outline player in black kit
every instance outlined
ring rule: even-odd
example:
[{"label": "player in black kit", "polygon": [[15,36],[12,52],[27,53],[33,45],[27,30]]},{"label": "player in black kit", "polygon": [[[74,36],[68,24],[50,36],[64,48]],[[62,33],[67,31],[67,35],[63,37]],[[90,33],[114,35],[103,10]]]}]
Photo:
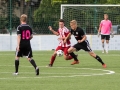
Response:
[{"label": "player in black kit", "polygon": [[18,26],[17,29],[17,46],[16,50],[15,63],[15,71],[14,75],[18,75],[19,62],[19,58],[23,56],[26,56],[29,61],[33,66],[35,68],[36,74],[37,75],[39,75],[39,69],[36,64],[34,60],[32,59],[33,55],[32,57],[32,51],[30,41],[33,37],[32,32],[32,30],[30,26],[26,23],[27,21],[27,15],[23,14],[22,14],[20,18],[21,23],[22,24]]},{"label": "player in black kit", "polygon": [[[71,46],[68,50],[68,53],[75,52],[73,51],[78,51],[82,49],[86,51],[93,57],[101,63],[104,68],[106,68],[106,65],[99,56],[94,53],[91,48],[88,41],[86,36],[82,28],[78,27],[77,25],[77,21],[76,20],[72,20],[70,23],[71,30],[71,34],[70,32],[64,41],[65,44],[66,42],[66,40],[73,34],[76,40],[77,40],[77,44],[75,44],[72,48]],[[75,64],[78,62],[74,61]],[[71,57],[76,57],[74,55]]]}]

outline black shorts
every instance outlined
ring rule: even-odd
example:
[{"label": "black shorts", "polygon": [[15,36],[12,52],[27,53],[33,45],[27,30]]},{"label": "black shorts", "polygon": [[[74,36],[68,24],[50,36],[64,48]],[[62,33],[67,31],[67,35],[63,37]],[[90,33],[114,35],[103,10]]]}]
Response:
[{"label": "black shorts", "polygon": [[82,49],[86,51],[91,52],[92,50],[90,46],[88,41],[83,42],[85,43],[78,43],[73,46],[75,49],[76,47],[77,52],[78,51]]},{"label": "black shorts", "polygon": [[101,35],[101,41],[102,39],[109,40],[110,40],[110,35]]},{"label": "black shorts", "polygon": [[31,47],[20,47],[19,51],[16,51],[16,55],[17,57],[21,57],[26,56],[28,58],[29,58],[33,57],[32,52],[32,51]]}]

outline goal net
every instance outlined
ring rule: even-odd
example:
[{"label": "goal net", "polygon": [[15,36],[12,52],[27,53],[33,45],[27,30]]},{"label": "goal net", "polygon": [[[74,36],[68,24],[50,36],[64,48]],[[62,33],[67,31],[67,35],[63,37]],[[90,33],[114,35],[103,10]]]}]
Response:
[{"label": "goal net", "polygon": [[119,30],[118,27],[119,25],[119,29],[120,27],[119,24],[120,26],[120,5],[85,5],[87,4],[83,5],[69,4],[62,4],[61,7],[61,16],[60,18],[65,20],[66,26],[69,27],[69,22],[74,19],[77,20],[78,24],[78,26],[82,27],[86,33],[87,34],[96,34],[99,27],[99,25],[100,21],[104,19],[103,16],[104,14],[108,14],[109,16],[109,20],[111,20],[113,25],[113,29],[115,30],[115,34],[120,33],[120,29]]}]

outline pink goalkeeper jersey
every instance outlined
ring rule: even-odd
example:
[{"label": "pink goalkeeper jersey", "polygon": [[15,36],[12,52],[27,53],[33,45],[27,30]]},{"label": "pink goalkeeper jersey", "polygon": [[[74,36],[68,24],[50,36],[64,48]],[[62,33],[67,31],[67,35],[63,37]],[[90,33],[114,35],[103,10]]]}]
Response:
[{"label": "pink goalkeeper jersey", "polygon": [[101,34],[104,35],[110,35],[112,24],[113,23],[109,20],[102,20],[100,24],[101,30]]}]

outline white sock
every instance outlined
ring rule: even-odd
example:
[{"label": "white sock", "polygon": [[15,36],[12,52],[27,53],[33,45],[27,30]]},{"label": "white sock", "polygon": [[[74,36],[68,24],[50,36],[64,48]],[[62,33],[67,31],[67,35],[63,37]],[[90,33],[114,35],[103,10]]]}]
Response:
[{"label": "white sock", "polygon": [[105,46],[103,42],[102,45],[103,51],[106,49],[104,48]]},{"label": "white sock", "polygon": [[108,54],[109,43],[106,43],[106,51]]}]

